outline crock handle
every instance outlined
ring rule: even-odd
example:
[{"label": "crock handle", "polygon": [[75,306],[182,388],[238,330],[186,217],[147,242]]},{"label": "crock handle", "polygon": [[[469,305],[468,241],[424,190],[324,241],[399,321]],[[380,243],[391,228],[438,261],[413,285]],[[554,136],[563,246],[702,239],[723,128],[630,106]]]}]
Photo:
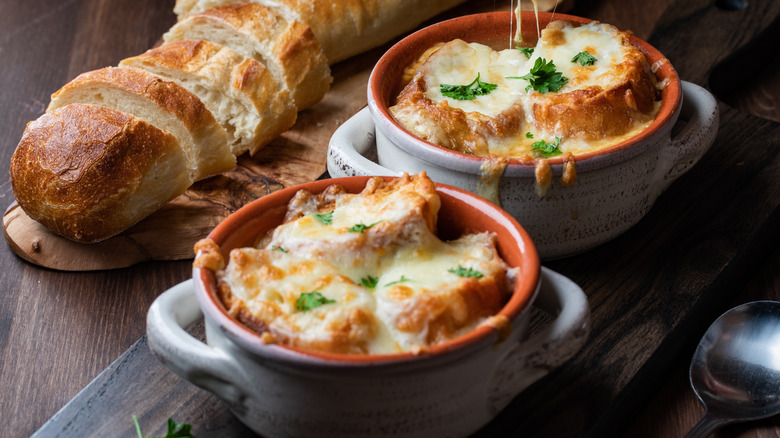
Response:
[{"label": "crock handle", "polygon": [[153,352],[164,365],[179,376],[217,395],[233,407],[238,407],[244,395],[241,388],[248,387],[236,362],[224,352],[201,342],[183,329],[203,316],[195,295],[193,280],[189,280],[179,284],[161,294],[152,304],[147,315],[147,334],[149,346]]},{"label": "crock handle", "polygon": [[719,124],[719,110],[717,101],[711,93],[704,88],[689,82],[681,81],[683,95],[682,106],[679,120],[687,121],[686,126],[678,133],[673,132],[671,140],[663,151],[659,164],[660,183],[656,186],[662,192],[678,178],[694,166],[709,148],[715,139]]},{"label": "crock handle", "polygon": [[331,177],[355,176],[398,176],[398,173],[384,167],[365,157],[365,155],[375,143],[375,125],[367,106],[341,125],[333,134],[330,141],[327,156],[327,168]]},{"label": "crock handle", "polygon": [[518,394],[527,387],[561,365],[582,348],[590,331],[590,311],[586,296],[578,285],[566,277],[542,266],[540,291],[535,301],[534,306],[553,316],[554,320],[542,330],[509,350],[501,360],[491,382],[491,389],[488,407],[492,414],[499,412]]}]

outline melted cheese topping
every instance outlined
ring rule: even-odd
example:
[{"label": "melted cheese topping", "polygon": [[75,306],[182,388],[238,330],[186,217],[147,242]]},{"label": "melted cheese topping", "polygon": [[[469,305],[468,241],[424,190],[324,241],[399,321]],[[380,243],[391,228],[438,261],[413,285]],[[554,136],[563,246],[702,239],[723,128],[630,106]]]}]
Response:
[{"label": "melted cheese topping", "polygon": [[[441,241],[435,234],[435,216],[440,201],[430,180],[423,174],[413,177],[402,177],[388,184],[375,184],[358,195],[343,193],[321,197],[301,207],[291,207],[294,219],[280,226],[257,248],[233,249],[226,269],[219,276],[221,290],[230,290],[225,303],[230,312],[251,327],[259,327],[284,344],[339,353],[378,354],[419,350],[444,342],[472,330],[502,307],[510,292],[512,271],[498,256],[493,236],[487,233],[467,235],[450,242]],[[325,301],[309,310],[301,309],[299,301],[303,295],[319,293]],[[479,277],[458,274],[479,272]],[[324,214],[318,207],[328,207]]]},{"label": "melted cheese topping", "polygon": [[[526,67],[528,59],[518,50],[493,51],[490,47],[477,43],[467,43],[461,40],[453,40],[442,47],[430,56],[431,68],[427,68],[424,73],[424,80],[427,85],[426,96],[437,103],[444,101],[452,108],[458,108],[466,112],[476,112],[493,117],[508,109],[517,102],[519,96],[526,94],[524,90],[525,86],[521,81],[506,79]],[[496,84],[502,92],[493,92],[472,100],[460,100],[445,96],[441,92],[441,84],[459,85],[471,83],[476,77],[479,73],[480,81]]]},{"label": "melted cheese topping", "polygon": [[[563,153],[580,154],[606,148],[632,137],[650,125],[661,104],[655,97],[656,81],[642,53],[629,43],[627,34],[610,25],[594,22],[578,26],[559,21],[550,23],[543,31],[529,60],[518,50],[510,49],[497,52],[483,45],[454,40],[445,44],[423,62],[410,86],[424,88],[424,96],[410,92],[408,87],[402,91],[397,104],[390,110],[402,125],[422,138],[452,149],[483,156],[495,155],[530,160],[541,157],[532,148],[532,144],[541,140],[550,143],[561,137],[558,148]],[[529,87],[529,80],[519,78],[527,75],[539,57],[552,62],[568,81],[560,90],[540,93]],[[495,90],[470,100],[459,100],[442,95],[440,84],[463,85],[471,83],[478,73],[481,81],[498,85]],[[571,61],[577,54],[586,51],[597,59],[593,66]],[[522,114],[519,124],[510,114]],[[579,120],[583,126],[572,124],[572,120]],[[430,115],[432,106],[439,112]]]}]

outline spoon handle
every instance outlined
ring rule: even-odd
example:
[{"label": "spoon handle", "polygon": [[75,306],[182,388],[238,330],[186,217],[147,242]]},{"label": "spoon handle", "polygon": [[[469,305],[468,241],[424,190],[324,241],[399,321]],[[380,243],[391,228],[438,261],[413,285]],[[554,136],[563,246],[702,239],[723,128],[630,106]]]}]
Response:
[{"label": "spoon handle", "polygon": [[713,416],[708,413],[685,435],[685,438],[705,438],[709,436],[718,428],[732,421],[732,420]]}]

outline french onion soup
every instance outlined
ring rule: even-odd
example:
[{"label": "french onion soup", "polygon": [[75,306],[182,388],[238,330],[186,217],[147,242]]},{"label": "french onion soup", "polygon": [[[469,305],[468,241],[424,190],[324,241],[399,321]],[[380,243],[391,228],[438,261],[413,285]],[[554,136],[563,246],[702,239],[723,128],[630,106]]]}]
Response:
[{"label": "french onion soup", "polygon": [[561,155],[571,162],[577,155],[609,147],[636,135],[651,123],[659,110],[662,83],[658,82],[643,53],[629,42],[630,34],[607,24],[592,22],[587,24],[553,21],[547,25],[533,47],[522,47],[523,41],[514,48],[498,51],[480,43],[470,43],[457,39],[432,47],[406,68],[400,93],[390,111],[394,118],[411,133],[434,144],[471,155],[486,157],[505,157],[531,163]]},{"label": "french onion soup", "polygon": [[499,257],[494,235],[490,233],[467,234],[446,242],[436,235],[440,199],[433,183],[424,172],[414,176],[404,175],[388,182],[378,177],[370,178],[361,193],[352,194],[335,184],[317,195],[301,189],[289,202],[283,223],[257,240],[256,246],[233,249],[225,262],[218,246],[208,238],[197,244],[195,266],[215,270],[220,298],[230,315],[262,335],[264,341],[306,349],[343,354],[390,354],[410,351],[418,353],[471,331],[482,323],[503,328],[493,315],[499,312],[512,294],[515,272]]}]

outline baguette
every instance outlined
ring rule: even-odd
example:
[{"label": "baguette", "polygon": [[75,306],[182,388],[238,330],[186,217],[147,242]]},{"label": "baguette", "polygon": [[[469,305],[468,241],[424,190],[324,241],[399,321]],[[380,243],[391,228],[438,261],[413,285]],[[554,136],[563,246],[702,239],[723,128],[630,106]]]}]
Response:
[{"label": "baguette", "polygon": [[211,113],[197,97],[182,87],[170,81],[166,81],[143,70],[129,67],[110,67],[81,74],[53,94],[47,112],[74,103],[83,103],[99,105],[131,114],[155,126],[172,133],[178,140],[188,158],[191,175],[195,181],[224,172],[235,167],[236,159],[227,146],[227,135],[224,128],[216,121]]},{"label": "baguette", "polygon": [[[309,26],[322,47],[325,56],[331,65],[335,63],[385,43],[405,32],[412,30],[424,21],[464,1],[465,0],[373,0],[351,1],[315,0],[250,0],[254,3],[262,4],[274,9],[289,21],[298,21]],[[199,13],[208,9],[235,2],[230,0],[176,0],[174,11],[180,20],[191,14]]]},{"label": "baguette", "polygon": [[246,58],[227,48],[206,41],[194,40],[184,40],[164,44],[141,55],[123,60],[120,65],[140,68],[177,83],[196,94],[227,131],[227,140],[233,155],[237,156],[247,151],[253,154],[295,124],[297,112],[287,89],[281,89],[264,65],[251,58]]},{"label": "baguette", "polygon": [[96,242],[118,234],[186,190],[194,182],[236,167],[236,156],[248,151],[253,154],[296,122],[297,111],[310,107],[324,96],[332,82],[329,65],[376,46],[463,0],[352,0],[347,3],[327,0],[259,0],[238,5],[226,0],[177,0],[178,23],[167,32],[163,46],[123,60],[120,65],[83,73],[54,93],[46,113],[27,127],[12,159],[11,178],[15,198],[28,215],[54,232],[78,242]]},{"label": "baguette", "polygon": [[167,43],[189,39],[205,40],[224,46],[229,47],[237,53],[265,64],[278,83],[291,93],[297,110],[303,110],[317,103],[327,92],[332,81],[328,64],[319,43],[308,26],[299,22],[287,20],[271,8],[259,4],[249,3],[236,3],[209,9],[201,13],[191,15],[181,20],[162,36]]},{"label": "baguette", "polygon": [[188,161],[176,137],[134,116],[101,106],[81,104],[72,104],[51,111],[28,124],[11,160],[10,172],[12,189],[19,204],[29,216],[54,232],[75,241],[89,243],[103,240],[120,232],[144,218],[173,198],[184,192],[193,182],[188,167]]}]

